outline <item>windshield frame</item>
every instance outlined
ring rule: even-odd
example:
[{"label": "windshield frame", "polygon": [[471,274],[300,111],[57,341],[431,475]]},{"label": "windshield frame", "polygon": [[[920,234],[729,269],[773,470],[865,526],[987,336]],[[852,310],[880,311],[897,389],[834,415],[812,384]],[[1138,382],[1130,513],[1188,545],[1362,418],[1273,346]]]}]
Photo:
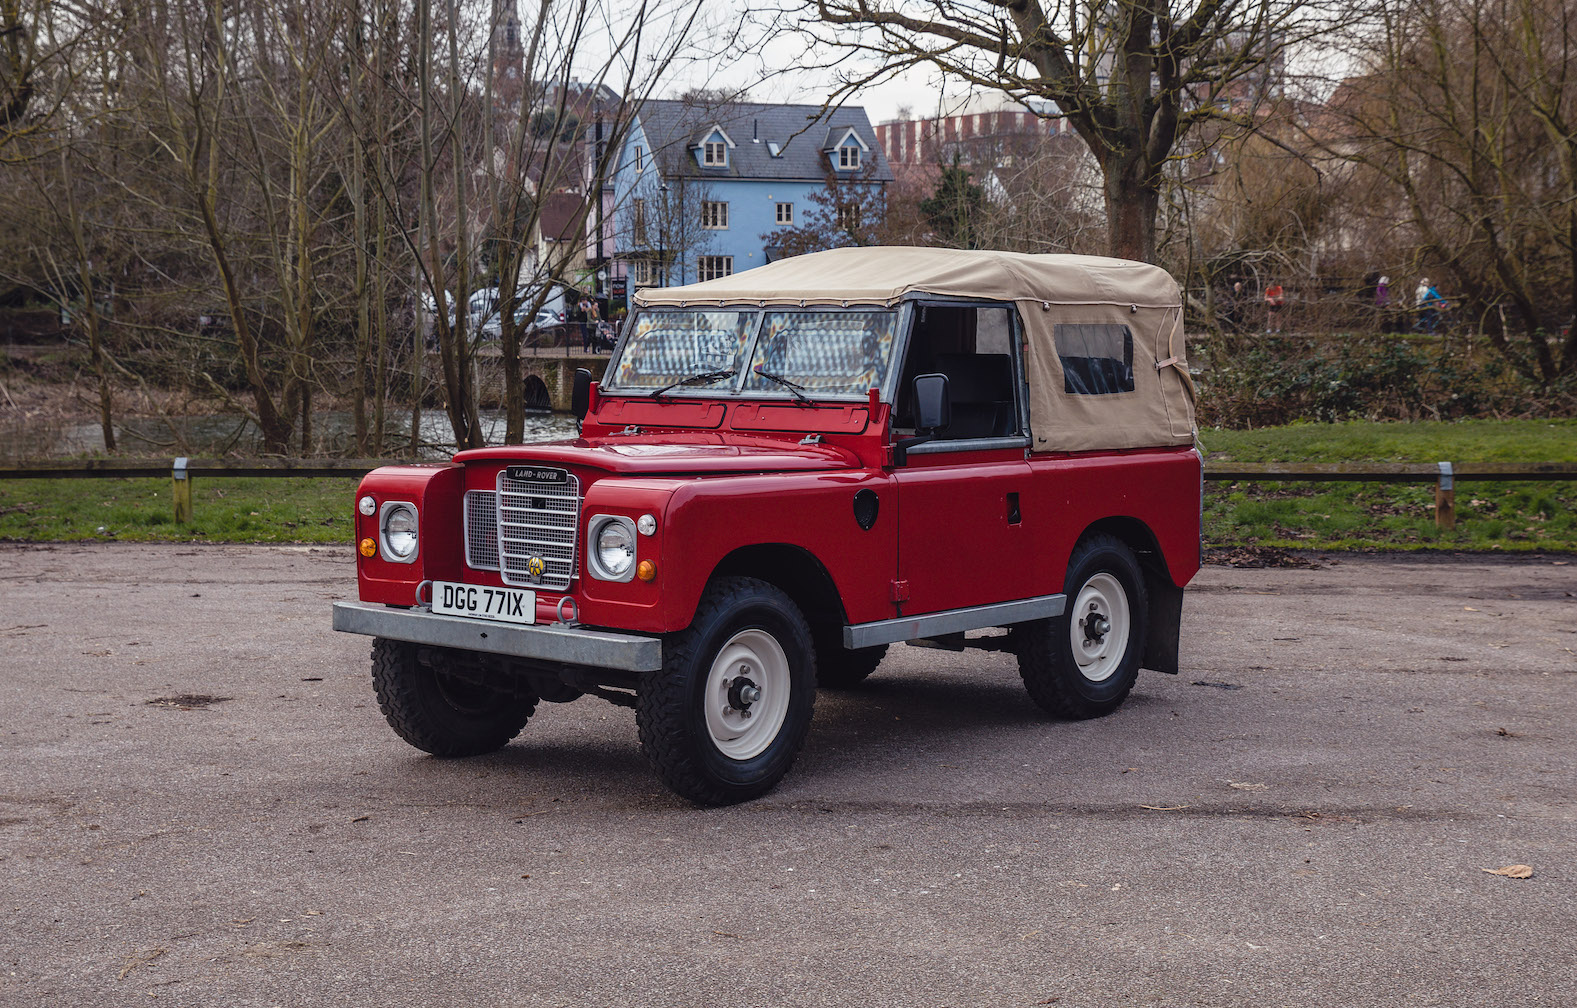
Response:
[{"label": "windshield frame", "polygon": [[[892,402],[901,358],[913,303],[906,300],[898,304],[814,302],[794,304],[746,304],[640,307],[628,316],[610,356],[606,373],[612,373],[615,362],[621,358],[642,314],[688,311],[732,311],[756,316],[742,350],[743,367],[730,383],[705,386],[679,386],[663,393],[663,398],[717,399],[723,397],[752,401],[782,402],[801,405],[788,388],[745,389],[768,315],[777,312],[892,313],[895,328],[879,392],[880,401]],[[869,400],[869,390],[830,392],[809,388],[802,393],[820,405],[844,404]],[[603,388],[599,383],[599,393],[614,397],[642,398],[650,396],[652,390],[644,388]]]}]

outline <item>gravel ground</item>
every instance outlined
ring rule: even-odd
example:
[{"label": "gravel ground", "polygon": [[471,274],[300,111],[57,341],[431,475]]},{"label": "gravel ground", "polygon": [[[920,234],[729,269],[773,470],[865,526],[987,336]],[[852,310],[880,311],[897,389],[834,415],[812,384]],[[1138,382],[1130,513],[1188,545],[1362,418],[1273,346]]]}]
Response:
[{"label": "gravel ground", "polygon": [[[102,545],[0,546],[0,1006],[211,1005],[679,1006],[916,1005],[1568,1006],[1577,1001],[1577,652],[1577,560],[1559,557],[1450,559],[1332,556],[1313,569],[1204,569],[1187,596],[1181,677],[1146,674],[1122,710],[1099,722],[1052,723],[1027,702],[1009,657],[898,647],[862,690],[821,694],[807,747],[787,782],[765,800],[726,810],[698,810],[668,796],[640,761],[632,712],[591,699],[544,707],[519,740],[493,757],[440,762],[404,745],[385,725],[370,692],[366,639],[330,632],[328,603],[355,591],[351,559],[336,549]],[[1514,863],[1533,867],[1531,879],[1485,873]]]}]

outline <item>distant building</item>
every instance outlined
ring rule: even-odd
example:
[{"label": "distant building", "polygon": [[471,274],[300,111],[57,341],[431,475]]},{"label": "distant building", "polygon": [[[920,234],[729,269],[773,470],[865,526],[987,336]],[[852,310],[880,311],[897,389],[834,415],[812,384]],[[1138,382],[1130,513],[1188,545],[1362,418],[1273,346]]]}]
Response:
[{"label": "distant building", "polygon": [[998,94],[979,98],[946,115],[887,122],[876,126],[879,147],[892,165],[950,165],[955,157],[966,166],[994,167],[1003,156],[1011,157],[1027,144],[1039,144],[1047,139],[1069,137],[1078,140],[1069,123],[1050,103],[1031,99],[1021,104]]},{"label": "distant building", "polygon": [[644,102],[624,147],[614,179],[611,277],[626,281],[629,291],[644,286],[671,286],[724,276],[764,264],[776,256],[771,232],[798,227],[815,208],[812,197],[825,189],[830,177],[858,186],[884,187],[894,179],[863,108],[845,107],[824,113],[820,106],[669,100]]}]

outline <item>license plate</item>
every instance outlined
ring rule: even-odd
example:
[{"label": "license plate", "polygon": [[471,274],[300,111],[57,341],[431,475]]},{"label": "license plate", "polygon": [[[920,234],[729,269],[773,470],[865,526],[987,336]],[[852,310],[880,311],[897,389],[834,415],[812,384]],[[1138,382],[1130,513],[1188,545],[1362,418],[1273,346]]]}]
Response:
[{"label": "license plate", "polygon": [[535,618],[536,592],[529,590],[491,587],[436,581],[432,585],[432,613],[462,616],[533,625]]}]

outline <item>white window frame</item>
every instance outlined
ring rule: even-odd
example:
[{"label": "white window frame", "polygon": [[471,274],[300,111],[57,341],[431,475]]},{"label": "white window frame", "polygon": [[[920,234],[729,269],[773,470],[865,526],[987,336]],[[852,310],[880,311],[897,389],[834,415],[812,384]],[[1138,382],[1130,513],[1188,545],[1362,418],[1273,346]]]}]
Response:
[{"label": "white window frame", "polygon": [[733,256],[699,256],[697,262],[697,273],[698,281],[712,280],[732,275],[733,271]]},{"label": "white window frame", "polygon": [[844,144],[838,148],[839,160],[838,166],[840,170],[858,170],[861,166],[861,156],[862,150],[857,144]]},{"label": "white window frame", "polygon": [[793,208],[794,204],[791,202],[780,202],[776,204],[776,224],[792,226],[794,222],[793,215]]},{"label": "white window frame", "polygon": [[636,197],[631,200],[631,228],[632,238],[636,241],[645,241],[647,226],[646,202],[644,198]]},{"label": "white window frame", "polygon": [[729,228],[729,204],[725,201],[719,201],[703,200],[701,206],[701,228],[709,230],[725,230]]},{"label": "white window frame", "polygon": [[636,144],[633,148],[633,167],[636,174],[642,174],[645,170],[645,147]]},{"label": "white window frame", "polygon": [[656,283],[655,278],[657,274],[656,263],[649,259],[635,259],[629,261],[629,268],[631,283],[635,286],[650,286]]},{"label": "white window frame", "polygon": [[708,140],[703,143],[702,165],[708,167],[728,167],[728,157],[727,142],[720,140]]}]

